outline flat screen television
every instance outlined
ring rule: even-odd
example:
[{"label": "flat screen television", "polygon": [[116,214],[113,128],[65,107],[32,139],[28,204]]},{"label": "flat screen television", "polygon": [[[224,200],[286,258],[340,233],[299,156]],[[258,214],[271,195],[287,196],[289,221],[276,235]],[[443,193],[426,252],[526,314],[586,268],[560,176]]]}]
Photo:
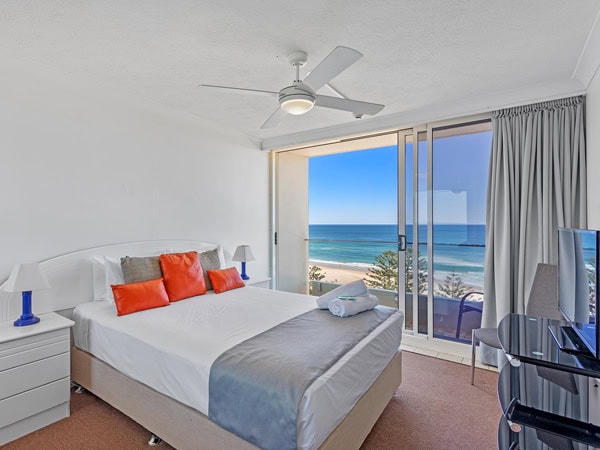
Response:
[{"label": "flat screen television", "polygon": [[570,327],[563,327],[564,333],[573,345],[567,349],[600,359],[600,337],[598,301],[597,297],[598,279],[597,263],[598,259],[600,231],[565,228],[559,228],[558,233],[558,242],[559,308],[566,321],[570,322]]}]

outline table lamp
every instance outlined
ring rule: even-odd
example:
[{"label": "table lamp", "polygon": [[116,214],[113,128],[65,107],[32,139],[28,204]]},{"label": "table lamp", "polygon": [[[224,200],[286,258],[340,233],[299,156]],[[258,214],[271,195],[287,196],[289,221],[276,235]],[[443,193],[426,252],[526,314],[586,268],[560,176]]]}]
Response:
[{"label": "table lamp", "polygon": [[234,261],[241,261],[241,277],[243,280],[247,280],[250,278],[246,273],[246,262],[255,260],[254,256],[249,245],[241,245],[237,247],[232,259]]},{"label": "table lamp", "polygon": [[31,299],[32,291],[50,288],[48,281],[45,276],[40,270],[38,263],[16,264],[3,288],[4,291],[11,292],[22,292],[22,316],[14,322],[14,326],[25,326],[34,324],[40,321],[39,317],[35,316],[32,312]]}]

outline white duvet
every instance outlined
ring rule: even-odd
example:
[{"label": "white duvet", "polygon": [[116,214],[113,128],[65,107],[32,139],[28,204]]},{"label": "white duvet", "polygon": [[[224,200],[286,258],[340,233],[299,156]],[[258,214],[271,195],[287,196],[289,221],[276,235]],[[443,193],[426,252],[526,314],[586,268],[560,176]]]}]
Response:
[{"label": "white duvet", "polygon": [[[246,287],[218,294],[210,293],[173,303],[169,306],[118,317],[113,304],[103,301],[80,304],[74,311],[74,340],[76,346],[94,355],[128,376],[207,415],[209,406],[208,384],[211,365],[220,354],[231,347],[298,315],[315,308],[315,299],[309,296],[252,287]],[[298,444],[300,448],[318,447],[369,387],[397,351],[401,337],[402,313],[395,313],[309,387],[300,406],[298,432]]]}]

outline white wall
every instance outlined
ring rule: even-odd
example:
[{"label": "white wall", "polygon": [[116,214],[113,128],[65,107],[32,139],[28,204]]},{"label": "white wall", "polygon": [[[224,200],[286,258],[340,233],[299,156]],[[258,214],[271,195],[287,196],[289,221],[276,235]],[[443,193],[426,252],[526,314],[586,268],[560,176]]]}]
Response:
[{"label": "white wall", "polygon": [[308,157],[290,152],[283,152],[276,155],[277,167],[276,209],[277,213],[276,222],[276,230],[278,234],[278,243],[276,247],[276,278],[275,286],[277,290],[308,294],[308,244],[306,240],[309,236],[308,228]]},{"label": "white wall", "polygon": [[589,86],[586,101],[586,144],[588,163],[588,227],[592,229],[600,229],[600,71],[597,71]]},{"label": "white wall", "polygon": [[0,282],[6,279],[14,263],[38,260],[93,246],[127,241],[161,239],[193,239],[222,244],[230,254],[238,244],[250,244],[257,260],[247,265],[250,276],[268,276],[269,270],[269,197],[268,156],[245,136],[221,129],[194,116],[185,115],[147,99],[133,99],[124,92],[117,92],[106,86],[88,86],[85,79],[71,77],[67,74],[26,70],[24,64],[19,68],[1,66],[0,100]]}]

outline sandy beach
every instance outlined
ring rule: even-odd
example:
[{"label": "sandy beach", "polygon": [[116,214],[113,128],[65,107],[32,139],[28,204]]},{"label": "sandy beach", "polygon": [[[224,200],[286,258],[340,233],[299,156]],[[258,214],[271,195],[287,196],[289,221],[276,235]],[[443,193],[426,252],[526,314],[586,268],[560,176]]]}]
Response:
[{"label": "sandy beach", "polygon": [[352,266],[344,264],[340,264],[309,260],[309,266],[317,266],[322,269],[322,273],[326,277],[321,281],[328,281],[343,284],[354,281],[358,279],[363,279],[367,277],[368,268],[365,266]]}]

